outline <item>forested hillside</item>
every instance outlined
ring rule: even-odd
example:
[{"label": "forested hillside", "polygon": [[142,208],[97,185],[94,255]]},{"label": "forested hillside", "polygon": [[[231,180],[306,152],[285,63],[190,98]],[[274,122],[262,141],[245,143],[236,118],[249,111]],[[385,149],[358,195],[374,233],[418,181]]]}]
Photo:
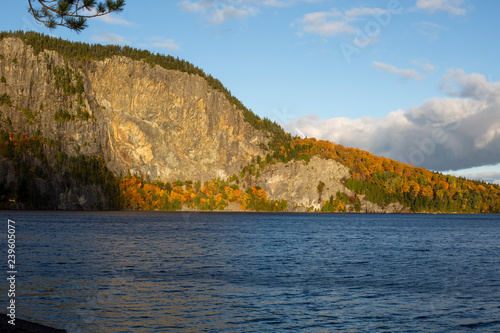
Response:
[{"label": "forested hillside", "polygon": [[[309,161],[312,155],[327,159],[333,159],[345,165],[350,169],[351,177],[345,180],[345,185],[357,195],[363,195],[368,200],[382,206],[398,201],[413,212],[458,212],[467,213],[478,212],[487,213],[500,212],[500,187],[495,184],[490,184],[480,181],[473,181],[418,168],[385,158],[376,156],[359,149],[348,148],[324,140],[293,138],[289,140],[280,142],[265,160],[287,163],[291,159]],[[261,162],[260,166],[265,168],[265,162]]]},{"label": "forested hillside", "polygon": [[[11,38],[0,53],[0,209],[70,209],[217,210],[365,212],[375,204],[380,212],[500,213],[500,186],[445,175],[373,155],[367,152],[312,138],[293,137],[274,122],[261,118],[249,110],[226,89],[218,80],[186,61],[129,47],[93,45],[71,42],[31,32],[1,32],[0,37],[0,52],[4,40]],[[291,185],[308,191],[308,201],[277,190],[271,197],[267,191],[273,182],[288,182],[278,171],[297,167],[303,165],[302,171],[314,176],[304,178]],[[319,173],[312,165],[315,158],[337,162],[345,171],[338,176]],[[333,165],[331,170],[341,170]]]}]

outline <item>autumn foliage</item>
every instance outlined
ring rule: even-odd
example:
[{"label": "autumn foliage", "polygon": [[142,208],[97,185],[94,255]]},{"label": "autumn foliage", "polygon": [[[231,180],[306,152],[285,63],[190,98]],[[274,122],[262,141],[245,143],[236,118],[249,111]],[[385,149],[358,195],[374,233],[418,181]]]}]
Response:
[{"label": "autumn foliage", "polygon": [[[383,207],[389,204],[398,202],[411,211],[416,212],[500,213],[500,189],[498,185],[446,175],[415,167],[382,157],[378,157],[360,149],[347,148],[324,140],[293,138],[286,137],[279,145],[274,142],[275,146],[265,158],[258,157],[250,164],[243,168],[239,178],[234,176],[227,180],[213,180],[204,184],[178,180],[171,182],[148,182],[141,178],[132,176],[119,178],[112,174],[101,157],[79,155],[69,156],[61,151],[55,156],[56,169],[65,170],[74,179],[86,185],[101,184],[114,202],[112,206],[128,209],[147,210],[176,210],[187,209],[210,210],[223,210],[231,204],[243,210],[266,211],[286,211],[288,202],[270,200],[263,189],[252,184],[252,178],[258,178],[261,170],[271,163],[301,160],[308,162],[313,156],[336,160],[350,169],[350,177],[344,180],[345,186],[352,191],[353,195],[338,193],[335,197],[321,198],[324,184],[314,184],[322,201],[322,212],[362,211],[361,200],[365,199]],[[39,208],[43,207],[45,201],[31,196],[23,184],[31,184],[38,178],[47,178],[46,170],[50,170],[44,147],[55,145],[49,140],[42,138],[38,133],[34,135],[0,131],[0,156],[13,161],[17,174],[19,187],[4,189],[0,198],[5,207],[11,207],[5,203],[14,200],[29,203],[28,207]],[[38,159],[43,167],[26,162],[26,156],[32,156]]]},{"label": "autumn foliage", "polygon": [[121,200],[123,207],[127,209],[150,210],[179,210],[183,208],[201,210],[224,210],[231,203],[235,203],[241,210],[270,211],[284,211],[287,207],[286,201],[277,201],[269,200],[265,191],[261,187],[250,186],[245,190],[241,190],[238,185],[232,184],[228,181],[214,180],[207,182],[202,186],[198,181],[194,187],[191,181],[182,181],[166,182],[158,181],[153,183],[149,183],[135,176],[128,176],[120,182]]},{"label": "autumn foliage", "polygon": [[[478,181],[473,181],[442,174],[373,155],[368,152],[359,149],[349,148],[323,140],[294,138],[269,147],[275,150],[269,154],[265,161],[287,162],[291,160],[303,160],[308,162],[312,156],[318,156],[325,159],[333,159],[350,168],[351,177],[345,180],[345,185],[355,192],[357,196],[364,195],[366,199],[381,206],[385,206],[394,202],[399,202],[415,212],[450,212],[473,213],[500,213],[500,186]],[[343,211],[342,203],[347,201],[332,197],[332,201],[324,202],[327,211]]]}]

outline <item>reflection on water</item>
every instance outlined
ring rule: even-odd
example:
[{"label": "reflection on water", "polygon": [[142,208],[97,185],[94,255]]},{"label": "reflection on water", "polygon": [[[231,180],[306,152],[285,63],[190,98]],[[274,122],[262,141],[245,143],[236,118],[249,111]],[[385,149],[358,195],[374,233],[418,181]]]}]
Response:
[{"label": "reflection on water", "polygon": [[448,332],[465,331],[500,332],[500,220],[498,215],[441,215],[380,215],[149,213],[75,213],[3,212],[0,216],[17,220],[19,275],[18,316],[75,332],[128,332],[273,331],[278,330],[324,332],[336,330],[351,331]]}]

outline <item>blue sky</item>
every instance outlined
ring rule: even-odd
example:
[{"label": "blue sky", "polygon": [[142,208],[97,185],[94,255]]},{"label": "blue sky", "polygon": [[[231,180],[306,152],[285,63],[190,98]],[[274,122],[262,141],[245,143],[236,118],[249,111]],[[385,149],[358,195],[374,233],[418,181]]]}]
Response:
[{"label": "blue sky", "polygon": [[438,171],[451,171],[500,182],[500,67],[500,47],[498,41],[500,2],[493,0],[385,0],[381,1],[335,0],[191,0],[179,1],[127,0],[123,13],[90,20],[88,29],[79,34],[61,28],[51,31],[35,23],[28,13],[26,1],[9,1],[0,21],[0,30],[35,30],[71,40],[93,43],[125,44],[179,57],[189,61],[216,77],[249,108],[259,115],[277,121],[294,134],[325,139]]}]

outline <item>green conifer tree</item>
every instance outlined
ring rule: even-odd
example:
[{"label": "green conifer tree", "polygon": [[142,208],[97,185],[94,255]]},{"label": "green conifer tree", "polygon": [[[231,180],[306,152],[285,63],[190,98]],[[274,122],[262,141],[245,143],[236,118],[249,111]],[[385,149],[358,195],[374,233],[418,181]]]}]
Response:
[{"label": "green conifer tree", "polygon": [[95,0],[28,0],[29,5],[28,12],[34,16],[35,20],[43,24],[50,29],[54,29],[58,26],[66,27],[79,33],[89,26],[87,24],[87,19],[105,15],[114,12],[119,12],[123,10],[125,4],[125,0],[107,0],[104,2],[99,2]]}]

